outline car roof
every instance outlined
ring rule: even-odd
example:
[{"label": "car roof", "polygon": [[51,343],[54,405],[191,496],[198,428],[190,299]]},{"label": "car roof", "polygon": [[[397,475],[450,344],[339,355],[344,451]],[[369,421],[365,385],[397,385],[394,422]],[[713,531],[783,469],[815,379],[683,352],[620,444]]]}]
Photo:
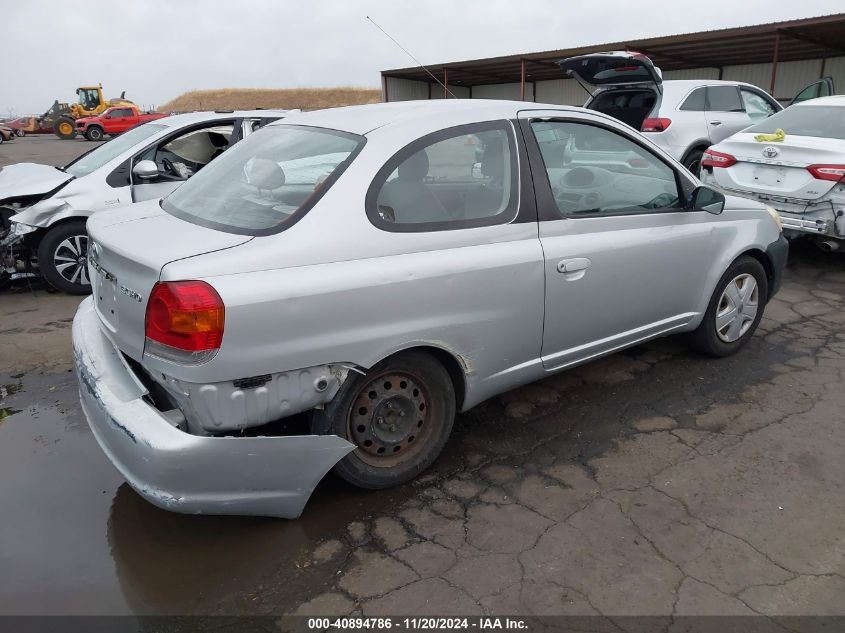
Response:
[{"label": "car roof", "polygon": [[475,99],[436,99],[381,103],[325,109],[291,116],[270,125],[305,125],[333,129],[361,135],[365,135],[377,129],[392,125],[412,125],[416,121],[425,121],[434,117],[438,118],[444,128],[465,123],[471,120],[483,121],[514,118],[518,112],[525,110],[571,110],[584,112],[583,108],[567,106],[518,101]]},{"label": "car roof", "polygon": [[163,125],[169,127],[177,127],[210,121],[237,118],[261,118],[284,117],[292,113],[298,113],[300,110],[235,110],[233,111],[202,111],[171,115],[155,121],[156,125]]}]

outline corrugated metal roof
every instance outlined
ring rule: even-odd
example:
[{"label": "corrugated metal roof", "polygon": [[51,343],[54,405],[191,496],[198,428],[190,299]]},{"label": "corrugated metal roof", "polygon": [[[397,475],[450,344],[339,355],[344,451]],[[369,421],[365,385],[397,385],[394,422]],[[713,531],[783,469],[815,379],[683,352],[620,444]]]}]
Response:
[{"label": "corrugated metal roof", "polygon": [[[791,61],[845,55],[845,12],[811,18],[697,32],[555,50],[427,65],[428,69],[442,82],[448,74],[448,84],[479,85],[520,81],[523,59],[528,82],[562,78],[562,74],[555,62],[561,58],[607,50],[636,50],[647,55],[664,71],[768,62],[772,61],[776,39],[778,43],[778,61]],[[423,67],[410,67],[383,71],[381,75],[424,81],[433,81]]]}]

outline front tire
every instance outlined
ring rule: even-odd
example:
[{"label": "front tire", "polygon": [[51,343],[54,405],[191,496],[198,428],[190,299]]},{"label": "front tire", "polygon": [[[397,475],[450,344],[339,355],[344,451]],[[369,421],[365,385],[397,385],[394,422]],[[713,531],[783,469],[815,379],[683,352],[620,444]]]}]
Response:
[{"label": "front tire", "polygon": [[100,141],[103,139],[104,135],[103,129],[97,126],[90,126],[85,133],[85,138],[90,141]]},{"label": "front tire", "polygon": [[690,347],[703,354],[715,357],[726,357],[739,351],[753,335],[761,319],[768,296],[768,281],[765,271],[759,261],[749,256],[742,256],[733,263],[719,281],[713,294],[701,324],[689,336]]},{"label": "front tire", "polygon": [[21,138],[25,136],[25,131],[20,129],[17,129],[15,133],[17,137]]},{"label": "front tire", "polygon": [[75,121],[73,118],[64,116],[58,119],[53,126],[54,132],[58,137],[64,140],[69,140],[75,138],[77,135],[77,131]]},{"label": "front tire", "polygon": [[72,295],[85,295],[92,291],[87,266],[87,257],[88,239],[85,222],[76,220],[60,224],[50,229],[43,237],[38,247],[38,264],[42,277],[55,289]]},{"label": "front tire", "polygon": [[333,468],[341,478],[355,486],[367,489],[381,489],[400,485],[414,478],[431,466],[442,451],[452,430],[456,408],[454,385],[446,369],[431,355],[418,351],[410,351],[396,355],[376,365],[364,375],[351,374],[333,399],[323,411],[316,411],[312,423],[312,432],[335,434],[356,445],[356,449]]}]

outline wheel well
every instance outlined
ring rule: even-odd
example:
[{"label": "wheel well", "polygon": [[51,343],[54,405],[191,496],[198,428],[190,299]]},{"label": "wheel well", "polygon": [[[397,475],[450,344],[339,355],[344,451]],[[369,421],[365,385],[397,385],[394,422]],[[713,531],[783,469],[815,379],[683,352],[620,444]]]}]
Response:
[{"label": "wheel well", "polygon": [[703,151],[707,149],[710,145],[710,144],[702,141],[698,141],[698,142],[689,148],[684,154],[681,160],[682,164],[686,161],[692,152],[697,151]]},{"label": "wheel well", "polygon": [[465,369],[463,363],[451,353],[441,348],[430,346],[416,346],[400,350],[397,354],[409,351],[420,351],[428,354],[434,357],[446,370],[452,382],[456,398],[456,407],[459,412],[462,408],[466,393],[466,384]]},{"label": "wheel well", "polygon": [[[774,280],[774,268],[772,263],[766,253],[758,249],[751,249],[741,254],[740,256],[748,256],[757,260],[765,270],[769,289],[772,287]],[[768,295],[766,299],[767,303],[771,296],[771,291],[767,289]]]}]

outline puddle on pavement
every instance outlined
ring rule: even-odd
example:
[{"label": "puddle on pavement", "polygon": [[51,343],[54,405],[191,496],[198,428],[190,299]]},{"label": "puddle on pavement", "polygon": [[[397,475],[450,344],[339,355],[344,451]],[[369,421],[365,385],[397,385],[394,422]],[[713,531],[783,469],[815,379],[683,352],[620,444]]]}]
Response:
[{"label": "puddle on pavement", "polygon": [[[78,405],[76,381],[71,373],[24,376],[19,390],[0,399],[0,410],[10,411],[0,424],[0,502],[4,517],[0,524],[0,614],[178,614],[249,611],[248,591],[258,590],[265,579],[295,571],[316,543],[331,536],[340,536],[349,522],[399,503],[402,492],[368,493],[351,489],[331,476],[322,483],[299,521],[259,518],[189,516],[162,511],[140,498],[124,481],[102,453],[84,421]],[[320,581],[317,571],[298,575],[301,588],[289,587],[292,595],[306,592]]]}]

